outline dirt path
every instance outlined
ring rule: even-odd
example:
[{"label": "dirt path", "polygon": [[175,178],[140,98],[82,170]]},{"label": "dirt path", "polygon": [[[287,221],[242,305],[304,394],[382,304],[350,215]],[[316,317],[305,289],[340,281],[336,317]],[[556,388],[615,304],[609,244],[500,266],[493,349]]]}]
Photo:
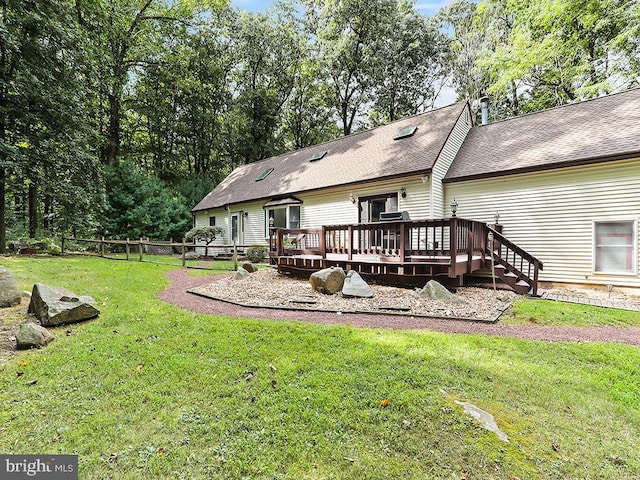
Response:
[{"label": "dirt path", "polygon": [[392,315],[339,314],[335,313],[298,311],[241,307],[224,302],[209,299],[190,294],[186,290],[212,282],[212,277],[190,277],[184,268],[167,272],[172,285],[159,294],[159,298],[165,301],[194,312],[261,319],[300,321],[325,324],[347,324],[358,327],[398,329],[425,329],[447,333],[461,333],[520,338],[530,340],[592,342],[600,341],[622,343],[640,346],[640,328],[594,327],[583,327],[510,326],[499,324],[491,324],[447,319],[415,318]]}]

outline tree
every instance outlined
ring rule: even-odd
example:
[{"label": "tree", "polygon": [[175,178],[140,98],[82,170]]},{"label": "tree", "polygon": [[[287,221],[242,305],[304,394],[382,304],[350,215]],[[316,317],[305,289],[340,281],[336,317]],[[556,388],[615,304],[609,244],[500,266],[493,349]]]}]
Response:
[{"label": "tree", "polygon": [[236,51],[239,61],[233,72],[235,101],[228,122],[229,136],[234,140],[230,150],[235,159],[234,163],[250,163],[282,152],[284,147],[280,132],[282,110],[293,90],[297,73],[302,61],[303,43],[292,19],[284,12],[272,12],[268,14],[241,12],[236,21],[235,32]]},{"label": "tree", "polygon": [[443,67],[447,51],[446,36],[438,31],[437,23],[419,14],[411,3],[399,2],[393,13],[391,20],[393,33],[382,39],[382,45],[377,53],[384,60],[374,73],[373,96],[373,106],[370,116],[373,124],[378,125],[394,121],[400,118],[419,113],[432,108],[442,85],[441,79],[445,74]]},{"label": "tree", "polygon": [[217,236],[218,236],[224,233],[224,231],[221,227],[217,226],[202,226],[198,227],[195,227],[188,231],[185,236],[185,239],[189,241],[192,240],[202,241],[205,242],[205,257],[209,256],[208,255],[208,248],[211,243],[216,240]]},{"label": "tree", "polygon": [[113,238],[132,238],[147,237],[163,240],[171,238],[180,238],[187,229],[191,221],[191,215],[185,204],[184,199],[171,193],[163,182],[155,176],[148,176],[141,173],[132,162],[123,162],[119,165],[111,168],[107,171],[106,196],[107,206],[105,210],[100,230],[106,236]]},{"label": "tree", "polygon": [[396,4],[395,0],[305,0],[306,25],[316,36],[316,57],[322,66],[324,75],[331,86],[331,103],[338,113],[344,135],[349,135],[354,127],[355,120],[365,115],[365,111],[373,100],[375,72],[384,67],[385,62],[395,60],[382,57],[384,39],[392,34],[392,19]]},{"label": "tree", "polygon": [[102,160],[105,165],[116,166],[121,144],[123,105],[125,94],[125,89],[131,80],[131,73],[135,67],[153,62],[153,55],[162,45],[166,28],[187,24],[200,13],[198,9],[216,4],[212,2],[202,2],[203,7],[196,7],[195,3],[188,1],[166,2],[162,0],[104,0],[100,2],[78,2],[78,19],[87,31],[96,53],[100,58],[102,67],[94,81],[100,96],[99,114],[106,117],[101,123],[104,140],[102,152]]},{"label": "tree", "polygon": [[[0,30],[0,149],[2,153],[0,168],[0,251],[4,251],[6,246],[7,186],[16,200],[15,207],[22,213],[24,205],[28,205],[28,232],[31,237],[36,237],[40,220],[44,219],[47,228],[53,229],[53,219],[65,215],[64,207],[71,204],[92,203],[93,189],[71,191],[63,201],[55,201],[56,197],[65,193],[59,180],[64,178],[66,184],[77,184],[98,176],[92,159],[93,137],[85,106],[88,94],[84,82],[88,69],[88,58],[81,32],[76,26],[74,4],[66,0],[36,1],[6,0],[0,3],[2,26]],[[40,212],[44,205],[44,218]],[[28,201],[21,202],[26,195]]]}]

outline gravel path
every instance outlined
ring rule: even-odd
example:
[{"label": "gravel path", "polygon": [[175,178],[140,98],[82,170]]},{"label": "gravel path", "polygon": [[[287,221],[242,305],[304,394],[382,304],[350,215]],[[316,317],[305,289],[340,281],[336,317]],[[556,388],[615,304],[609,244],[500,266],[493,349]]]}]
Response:
[{"label": "gravel path", "polygon": [[494,324],[448,319],[426,318],[380,314],[346,314],[278,309],[245,307],[197,296],[186,291],[215,281],[215,276],[203,277],[191,277],[184,268],[167,272],[171,285],[159,294],[160,299],[194,312],[236,317],[276,320],[284,320],[336,325],[343,324],[359,327],[397,329],[424,329],[447,333],[480,334],[494,336],[511,337],[530,340],[555,341],[592,342],[600,341],[622,343],[640,346],[640,328],[594,327],[583,327],[508,326],[499,323]]}]

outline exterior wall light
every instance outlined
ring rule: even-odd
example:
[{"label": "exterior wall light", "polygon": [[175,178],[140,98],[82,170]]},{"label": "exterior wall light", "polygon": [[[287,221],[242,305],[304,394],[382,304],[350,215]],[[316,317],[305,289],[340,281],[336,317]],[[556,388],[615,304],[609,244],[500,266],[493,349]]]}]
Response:
[{"label": "exterior wall light", "polygon": [[354,193],[350,193],[350,194],[349,198],[352,204],[355,204],[356,203],[356,199],[353,194]]},{"label": "exterior wall light", "polygon": [[401,188],[400,186],[400,194],[402,198],[406,198],[407,194],[406,191],[406,187],[402,186]]},{"label": "exterior wall light", "polygon": [[495,221],[495,225],[499,225],[500,216],[499,212],[496,212],[494,216]]},{"label": "exterior wall light", "polygon": [[455,217],[456,217],[457,207],[458,207],[458,203],[454,196],[454,198],[450,204],[451,211],[452,215],[450,216]]}]

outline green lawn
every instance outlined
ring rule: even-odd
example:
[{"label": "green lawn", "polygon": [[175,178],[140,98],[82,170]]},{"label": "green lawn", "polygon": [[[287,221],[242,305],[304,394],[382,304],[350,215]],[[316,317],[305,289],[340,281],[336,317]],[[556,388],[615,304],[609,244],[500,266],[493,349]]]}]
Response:
[{"label": "green lawn", "polygon": [[547,300],[531,299],[520,297],[514,303],[508,311],[501,316],[501,322],[510,325],[534,325],[557,326],[575,326],[580,327],[597,326],[636,327],[640,326],[640,313],[611,308],[605,308]]},{"label": "green lawn", "polygon": [[[547,343],[471,335],[451,335],[422,331],[404,332],[234,318],[194,314],[159,301],[155,296],[167,283],[165,265],[72,257],[47,259],[3,258],[0,263],[13,270],[25,290],[37,280],[95,296],[103,313],[97,320],[53,330],[59,338],[43,350],[17,353],[0,370],[0,453],[78,453],[81,479],[460,479],[512,479],[631,479],[640,477],[637,442],[640,435],[640,348],[614,344]],[[465,415],[454,400],[466,400],[494,414],[511,441],[505,444]]]}]

